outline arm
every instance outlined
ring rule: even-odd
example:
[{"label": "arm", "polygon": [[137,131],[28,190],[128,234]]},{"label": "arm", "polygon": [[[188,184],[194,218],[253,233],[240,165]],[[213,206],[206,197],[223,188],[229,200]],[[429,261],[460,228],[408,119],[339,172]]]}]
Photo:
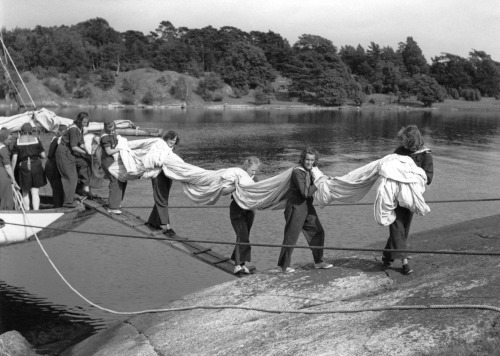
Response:
[{"label": "arm", "polygon": [[221,190],[222,195],[224,195],[224,196],[229,194],[236,190],[236,188],[233,184],[232,186],[226,187]]},{"label": "arm", "polygon": [[431,154],[431,153],[426,152],[424,155],[421,168],[425,171],[427,178],[427,185],[431,184],[433,177],[433,158]]},{"label": "arm", "polygon": [[9,165],[5,165],[4,167],[11,180],[11,182],[14,186],[15,188],[20,189],[20,188],[17,183],[15,179],[13,171],[11,166]]},{"label": "arm", "polygon": [[80,133],[78,129],[79,128],[73,127],[68,130],[69,140],[70,146],[73,152],[79,153],[86,156],[87,152],[81,147],[85,147],[81,141]]},{"label": "arm", "polygon": [[13,166],[15,168],[17,163],[18,155],[19,154],[15,153],[12,156],[11,163],[11,167],[10,165],[11,171]]},{"label": "arm", "polygon": [[120,151],[121,150],[114,148],[116,149],[114,149],[109,146],[105,147],[106,154],[110,156],[116,153],[119,153]]}]

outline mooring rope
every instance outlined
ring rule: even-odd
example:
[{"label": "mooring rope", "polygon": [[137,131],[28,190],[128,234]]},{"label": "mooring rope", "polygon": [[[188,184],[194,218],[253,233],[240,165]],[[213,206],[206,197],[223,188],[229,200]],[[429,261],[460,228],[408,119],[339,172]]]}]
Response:
[{"label": "mooring rope", "polygon": [[35,228],[70,233],[75,233],[102,236],[119,237],[139,239],[180,242],[191,243],[189,242],[225,245],[235,245],[261,247],[286,248],[311,249],[319,249],[328,250],[347,251],[370,252],[396,252],[422,254],[460,255],[491,256],[500,256],[500,252],[488,251],[461,251],[439,250],[424,250],[402,249],[361,248],[349,247],[323,246],[289,245],[279,244],[257,243],[232,242],[216,240],[198,240],[166,237],[146,236],[141,236],[117,234],[108,233],[61,229],[39,226],[13,223],[9,222],[3,222],[7,225],[24,226]]},{"label": "mooring rope", "polygon": [[[35,230],[32,229],[37,242],[43,253],[54,270],[65,284],[79,297],[90,305],[98,309],[112,314],[121,315],[135,315],[151,313],[187,311],[198,309],[210,309],[214,310],[227,309],[236,309],[278,314],[334,314],[345,313],[372,312],[396,310],[418,310],[441,309],[465,309],[488,310],[500,312],[500,308],[494,306],[477,304],[427,305],[412,305],[390,306],[371,307],[349,308],[337,308],[325,310],[285,309],[280,309],[264,308],[236,305],[200,305],[172,308],[149,309],[136,311],[116,311],[96,304],[86,297],[70,284],[59,270],[46,251],[41,242]],[[23,205],[20,203],[22,211],[27,223],[30,223]],[[332,303],[336,301],[329,301],[329,302],[312,306],[314,307]]]},{"label": "mooring rope", "polygon": [[[500,198],[481,198],[477,199],[468,199],[446,200],[440,200],[426,201],[426,204],[454,203],[482,202],[500,201]],[[169,205],[168,208],[171,209],[175,208],[178,209],[206,209],[215,208],[219,209],[221,208],[225,209],[229,209],[229,205]],[[358,203],[336,203],[325,205],[329,207],[352,206],[373,206],[373,203],[365,202]],[[151,209],[151,205],[146,206],[124,206],[121,208],[128,209]],[[314,204],[314,206],[319,206],[318,204]]]}]

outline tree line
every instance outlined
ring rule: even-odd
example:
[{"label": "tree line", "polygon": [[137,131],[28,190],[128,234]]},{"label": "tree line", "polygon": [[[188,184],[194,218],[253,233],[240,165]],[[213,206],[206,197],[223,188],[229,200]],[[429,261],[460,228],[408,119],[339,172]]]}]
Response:
[{"label": "tree line", "polygon": [[[210,26],[201,29],[177,28],[169,21],[162,21],[156,30],[146,35],[138,31],[119,32],[113,29],[105,19],[95,18],[70,26],[43,27],[38,25],[33,29],[16,28],[10,31],[2,29],[2,38],[18,70],[35,72],[40,78],[65,74],[65,90],[76,97],[85,96],[85,85],[92,80],[105,90],[114,85],[114,73],[149,67],[162,71],[171,70],[201,79],[197,91],[206,100],[222,100],[221,88],[225,84],[231,85],[235,96],[246,95],[250,89],[257,89],[263,100],[267,100],[271,95],[290,100],[295,98],[304,102],[330,106],[342,105],[347,102],[362,103],[369,94],[382,93],[404,98],[414,95],[427,106],[448,97],[479,101],[482,96],[500,98],[500,64],[483,51],[472,50],[467,58],[447,53],[432,58],[432,63],[428,64],[417,42],[410,36],[396,48],[382,47],[372,41],[368,47],[345,45],[338,49],[330,40],[316,35],[304,34],[292,45],[278,33],[255,31],[247,32],[228,26],[217,29]],[[0,85],[0,95],[7,96],[12,92],[4,73]],[[287,79],[287,84],[277,90],[270,85],[279,74]]]}]

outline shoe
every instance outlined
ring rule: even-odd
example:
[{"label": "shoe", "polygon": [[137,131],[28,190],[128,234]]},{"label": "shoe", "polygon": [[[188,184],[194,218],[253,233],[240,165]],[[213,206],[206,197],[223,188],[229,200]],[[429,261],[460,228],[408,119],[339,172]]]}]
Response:
[{"label": "shoe", "polygon": [[284,269],[281,267],[279,268],[281,268],[283,273],[294,273],[295,271],[296,270],[290,267],[286,267],[288,268]]},{"label": "shoe", "polygon": [[324,262],[319,262],[321,263],[315,263],[315,269],[329,269],[333,267],[333,264],[328,263]]},{"label": "shoe", "polygon": [[235,265],[234,269],[233,274],[238,274],[242,272],[243,270],[242,266],[238,265]]},{"label": "shoe", "polygon": [[248,268],[244,265],[240,266],[243,273],[246,274],[250,274],[250,272]]},{"label": "shoe", "polygon": [[392,267],[393,260],[388,259],[384,257],[382,257],[383,267],[384,268],[386,269]]},{"label": "shoe", "polygon": [[64,203],[63,206],[65,208],[74,208],[78,207],[78,204],[76,203]]},{"label": "shoe", "polygon": [[404,264],[402,267],[402,271],[403,275],[408,275],[412,273],[413,271],[410,266],[409,264]]},{"label": "shoe", "polygon": [[122,211],[118,209],[109,209],[108,207],[107,212],[110,214],[122,214]]},{"label": "shoe", "polygon": [[95,198],[99,197],[97,195],[90,191],[83,191],[83,195],[84,195],[90,198]]},{"label": "shoe", "polygon": [[170,237],[175,237],[176,235],[175,231],[174,230],[170,228],[171,229],[167,229],[164,234]]}]

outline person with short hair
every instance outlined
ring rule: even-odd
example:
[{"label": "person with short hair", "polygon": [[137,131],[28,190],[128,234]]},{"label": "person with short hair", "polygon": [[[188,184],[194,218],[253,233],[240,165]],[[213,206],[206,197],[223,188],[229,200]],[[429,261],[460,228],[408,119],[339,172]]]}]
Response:
[{"label": "person with short hair", "polygon": [[[153,195],[155,204],[151,213],[148,219],[148,224],[154,228],[167,230],[163,233],[171,238],[177,235],[171,226],[168,209],[169,194],[172,184],[172,180],[161,171],[156,177],[152,178]],[[161,137],[173,151],[180,142],[179,135],[174,131],[168,131]]]},{"label": "person with short hair", "polygon": [[55,157],[57,148],[61,140],[62,135],[66,132],[67,126],[63,124],[60,124],[57,131],[55,135],[52,139],[50,143],[47,155],[47,160],[45,166],[45,173],[48,180],[51,186],[52,190],[52,196],[53,206],[56,208],[62,207],[64,202],[64,194],[61,176],[57,167],[56,159]]},{"label": "person with short hair", "polygon": [[[324,246],[325,233],[315,209],[313,205],[314,194],[317,189],[314,184],[314,178],[311,171],[317,165],[319,158],[319,154],[313,147],[306,147],[301,153],[298,166],[293,169],[292,173],[290,189],[286,196],[286,205],[284,213],[286,222],[284,233],[283,245],[295,245],[302,230],[309,246]],[[293,248],[289,247],[282,247],[278,262],[278,267],[285,273],[291,273],[296,271],[290,267]],[[311,249],[314,261],[314,265],[316,269],[328,269],[334,266],[323,261],[323,249]]]},{"label": "person with short hair", "polygon": [[100,137],[100,144],[102,148],[101,165],[109,182],[109,191],[107,211],[112,214],[121,214],[121,203],[123,199],[127,185],[126,181],[121,181],[110,173],[109,168],[115,161],[114,155],[119,154],[120,150],[116,147],[118,143],[118,138],[116,132],[116,125],[112,119],[107,119],[104,123],[104,130]]},{"label": "person with short hair", "polygon": [[[431,184],[433,177],[433,158],[431,154],[431,150],[424,145],[424,141],[420,132],[416,125],[409,125],[401,129],[398,133],[397,137],[401,140],[401,144],[395,151],[396,154],[411,157],[417,166],[421,168],[425,171],[427,178],[427,185]],[[390,234],[388,240],[384,249],[390,249],[403,250],[407,249],[407,242],[411,224],[414,213],[408,209],[398,205],[395,210],[396,216],[395,220],[389,227]],[[408,263],[407,254],[402,252],[398,252],[384,251],[382,259],[384,268],[390,268],[395,259],[401,259],[402,263],[402,273],[407,275],[413,272],[413,270]]]},{"label": "person with short hair", "polygon": [[61,141],[56,150],[56,163],[60,173],[64,194],[64,207],[74,207],[78,206],[74,203],[75,193],[78,183],[80,168],[83,175],[86,169],[81,169],[81,166],[77,166],[77,158],[80,163],[84,158],[89,156],[85,149],[83,135],[83,129],[89,125],[89,114],[85,112],[80,112],[75,120],[68,128],[62,137]]},{"label": "person with short hair", "polygon": [[18,189],[20,189],[16,182],[13,170],[11,164],[9,148],[11,138],[11,134],[8,129],[2,128],[0,131],[0,210],[13,210],[15,206],[14,201],[12,187],[13,186]]},{"label": "person with short hair", "polygon": [[[231,195],[230,214],[230,220],[233,228],[236,234],[236,242],[246,243],[250,242],[249,238],[251,229],[255,218],[255,212],[252,210],[247,210],[240,207]],[[250,271],[245,264],[247,262],[251,262],[251,245],[236,245],[231,256],[231,260],[235,262],[234,274],[243,273],[249,275]],[[255,183],[260,180],[255,176],[261,163],[257,157],[251,156],[246,159],[243,164],[243,169]],[[224,191],[223,194],[229,194],[229,191]],[[231,187],[231,191],[234,191],[235,187]]]},{"label": "person with short hair", "polygon": [[21,126],[20,135],[15,142],[12,149],[12,155],[11,164],[17,174],[17,181],[21,189],[22,196],[26,210],[33,208],[33,210],[39,210],[40,204],[39,189],[47,184],[47,182],[41,160],[47,157],[43,146],[39,139],[32,136],[32,127],[30,123],[26,123]]}]

